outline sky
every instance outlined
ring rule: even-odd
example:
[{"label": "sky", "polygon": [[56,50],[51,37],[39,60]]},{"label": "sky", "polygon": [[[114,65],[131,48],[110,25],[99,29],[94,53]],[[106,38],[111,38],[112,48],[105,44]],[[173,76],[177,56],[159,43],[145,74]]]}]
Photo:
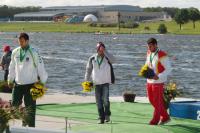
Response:
[{"label": "sky", "polygon": [[200,9],[200,0],[0,0],[0,5],[19,6],[39,6],[43,7],[56,6],[71,6],[90,5],[130,5],[144,7],[155,7],[159,6],[164,7],[172,7],[185,8],[194,7]]}]

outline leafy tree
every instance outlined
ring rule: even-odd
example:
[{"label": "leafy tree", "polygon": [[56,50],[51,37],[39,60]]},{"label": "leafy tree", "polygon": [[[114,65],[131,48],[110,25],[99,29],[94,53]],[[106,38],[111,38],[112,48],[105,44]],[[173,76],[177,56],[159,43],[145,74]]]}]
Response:
[{"label": "leafy tree", "polygon": [[171,7],[173,8],[169,7],[164,7],[163,10],[164,12],[168,12],[166,13],[168,14],[173,18],[174,18],[176,13],[179,9],[180,8],[175,8]]},{"label": "leafy tree", "polygon": [[189,13],[187,9],[181,9],[177,11],[175,15],[175,16],[174,20],[175,18],[176,23],[180,25],[180,31],[181,29],[182,24],[184,24],[188,22],[189,20]]},{"label": "leafy tree", "polygon": [[159,7],[146,7],[148,8],[144,8],[142,9],[146,12],[165,12],[171,16],[173,19],[175,15],[177,11],[178,9],[179,11],[179,8],[169,7],[163,7],[165,8]]},{"label": "leafy tree", "polygon": [[148,7],[143,9],[145,10],[143,11],[148,12],[162,12],[163,10],[163,8],[161,7]]},{"label": "leafy tree", "polygon": [[26,12],[35,12],[40,11],[38,10],[42,7],[36,7],[32,6],[26,7],[15,7],[4,5],[0,5],[0,18],[13,18],[15,14]]},{"label": "leafy tree", "polygon": [[166,28],[165,24],[160,24],[157,31],[159,32],[157,33],[163,34],[167,33],[167,26]]},{"label": "leafy tree", "polygon": [[139,24],[135,22],[128,20],[130,21],[128,21],[121,26],[121,27],[126,28],[135,28],[139,27]]},{"label": "leafy tree", "polygon": [[193,27],[195,30],[195,22],[200,19],[200,13],[198,9],[194,8],[190,8],[189,11],[189,17],[190,19],[193,23]]}]

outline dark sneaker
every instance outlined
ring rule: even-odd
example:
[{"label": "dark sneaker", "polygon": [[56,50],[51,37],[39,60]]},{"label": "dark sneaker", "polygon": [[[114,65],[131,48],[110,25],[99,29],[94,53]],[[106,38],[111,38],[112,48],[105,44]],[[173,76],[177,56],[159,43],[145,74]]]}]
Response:
[{"label": "dark sneaker", "polygon": [[166,120],[160,122],[159,125],[163,125],[168,123],[172,120],[170,118]]},{"label": "dark sneaker", "polygon": [[105,116],[105,122],[110,122],[110,116]]},{"label": "dark sneaker", "polygon": [[104,120],[102,120],[100,119],[98,123],[99,124],[104,124]]}]

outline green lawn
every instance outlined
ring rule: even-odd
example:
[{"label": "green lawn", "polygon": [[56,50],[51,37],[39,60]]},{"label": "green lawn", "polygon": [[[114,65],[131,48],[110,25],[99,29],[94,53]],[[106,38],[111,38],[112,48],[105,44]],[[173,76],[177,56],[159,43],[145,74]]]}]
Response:
[{"label": "green lawn", "polygon": [[153,110],[151,105],[147,104],[139,103],[111,103],[112,118],[111,116],[112,123],[105,124],[101,125],[97,124],[97,113],[96,104],[92,103],[88,104],[57,104],[41,105],[37,106],[37,114],[40,115],[50,116],[57,117],[68,117],[69,120],[75,120],[84,122],[86,124],[80,124],[72,126],[70,130],[73,131],[80,131],[90,133],[111,133],[111,129],[114,133],[196,133],[200,132],[200,125],[199,121],[184,119],[180,119],[174,118],[173,117],[171,122],[165,125],[152,126],[148,125],[149,120],[151,119]]},{"label": "green lawn", "polygon": [[[61,22],[57,23],[37,23],[25,22],[5,23],[0,23],[0,31],[15,32],[23,32],[21,31],[30,32],[68,32],[93,33],[99,31],[103,32],[126,33],[157,33],[157,29],[159,25],[159,24],[163,23],[167,26],[168,30],[169,33],[174,34],[200,34],[200,21],[196,22],[196,29],[193,29],[192,22],[182,25],[183,30],[179,30],[179,25],[178,25],[173,21],[169,22],[159,21],[161,22],[156,22],[140,23],[140,25],[138,28],[132,29],[122,28],[121,27],[120,32],[117,27],[107,28],[93,27],[89,27],[88,24],[84,23],[78,24],[66,24]],[[144,27],[147,26],[151,29],[149,30],[144,30]]]}]

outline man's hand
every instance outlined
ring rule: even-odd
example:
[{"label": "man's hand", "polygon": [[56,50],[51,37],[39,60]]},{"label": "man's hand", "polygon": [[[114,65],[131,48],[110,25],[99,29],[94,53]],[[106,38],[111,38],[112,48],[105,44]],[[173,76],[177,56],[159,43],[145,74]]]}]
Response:
[{"label": "man's hand", "polygon": [[45,86],[45,83],[40,82],[42,81],[37,81],[39,82],[36,82],[36,84],[42,84],[40,85]]},{"label": "man's hand", "polygon": [[12,82],[8,82],[8,86],[11,90],[14,86],[14,83]]},{"label": "man's hand", "polygon": [[153,78],[154,80],[158,80],[159,78],[156,74]]}]

